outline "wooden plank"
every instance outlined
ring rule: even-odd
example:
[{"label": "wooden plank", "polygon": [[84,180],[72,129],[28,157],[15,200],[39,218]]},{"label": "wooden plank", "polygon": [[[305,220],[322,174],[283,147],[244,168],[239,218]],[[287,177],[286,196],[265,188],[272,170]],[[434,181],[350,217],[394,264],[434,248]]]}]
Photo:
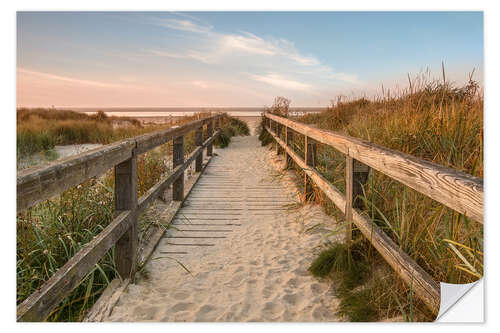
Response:
[{"label": "wooden plank", "polygon": [[200,127],[204,124],[211,121],[211,120],[223,117],[225,115],[215,115],[215,116],[193,121],[188,123],[181,126],[172,127],[168,129],[154,132],[143,135],[135,138],[137,142],[137,154],[141,154],[167,142],[177,137],[182,136]]},{"label": "wooden plank", "polygon": [[346,240],[349,244],[352,238],[352,207],[359,209],[363,207],[363,202],[360,197],[363,196],[363,188],[368,178],[370,168],[349,156],[346,156],[345,180],[346,180],[346,211],[345,215],[347,224],[346,235]]},{"label": "wooden plank", "polygon": [[346,230],[346,238],[345,240],[349,247],[352,240],[352,220],[353,198],[353,160],[351,156],[346,156],[345,178],[346,184],[346,199],[345,208]]},{"label": "wooden plank", "polygon": [[[174,139],[173,148],[173,167],[175,168],[184,164],[184,138],[185,137],[181,136]],[[178,175],[173,184],[173,200],[178,201],[183,201],[184,197],[183,198],[184,192],[184,171]]]},{"label": "wooden plank", "polygon": [[[423,300],[426,305],[433,313],[438,314],[440,303],[440,288],[438,283],[410,257],[405,253],[375,224],[355,209],[352,210],[353,222],[363,234],[373,245],[385,260],[408,285],[411,285],[417,297]],[[269,131],[274,136],[276,141],[287,151],[294,160],[314,182],[345,215],[346,211],[346,198],[338,190],[316,171],[308,167],[304,161],[289,147],[286,147],[282,141]]]},{"label": "wooden plank", "polygon": [[[209,121],[207,127],[207,133],[208,137],[214,136],[213,135],[213,122],[211,121]],[[211,142],[207,147],[207,156],[212,156],[213,152],[213,145]]]},{"label": "wooden plank", "polygon": [[316,128],[274,115],[265,112],[265,116],[317,141],[329,145],[376,170],[453,209],[478,222],[483,224],[484,212],[484,201],[483,180],[468,174],[421,159],[371,143],[367,141]]},{"label": "wooden plank", "polygon": [[188,157],[183,164],[175,168],[172,173],[168,175],[163,177],[141,197],[138,201],[138,214],[142,213],[149,205],[152,201],[162,194],[169,186],[173,184],[176,179],[186,170],[199,154],[202,154],[203,149],[208,146],[209,143],[214,141],[220,133],[218,130],[213,136],[205,141],[201,147],[197,147]]},{"label": "wooden plank", "polygon": [[[202,146],[203,144],[203,137],[202,139],[203,133],[203,128],[201,125],[196,131],[196,135],[195,140],[196,140],[195,144],[198,146]],[[196,159],[195,168],[195,172],[200,172],[202,168],[203,158],[203,154],[199,154]]]},{"label": "wooden plank", "polygon": [[135,141],[131,140],[124,140],[107,146],[87,151],[77,155],[62,159],[45,166],[31,168],[17,172],[17,211],[19,212],[54,196],[93,177],[97,176],[112,168],[116,165],[130,158],[135,147]]},{"label": "wooden plank", "polygon": [[[151,236],[146,243],[142,244],[141,248],[139,249],[138,260],[139,265],[142,265],[149,259],[165,232],[165,227],[171,224],[175,217],[178,211],[181,207],[183,203],[182,201],[171,201],[169,205],[166,210],[162,213],[160,217],[162,221],[162,226],[157,226]],[[184,198],[187,198],[198,181],[209,163],[210,163],[212,157],[208,157],[207,161],[202,165],[202,169],[187,181],[185,189]]]},{"label": "wooden plank", "polygon": [[191,122],[182,126],[171,128],[117,142],[56,161],[44,166],[34,167],[17,172],[17,212],[21,211],[50,198],[93,177],[98,176],[131,157],[134,150],[136,154],[141,154],[172,139],[173,137],[190,131],[213,119],[224,119],[225,113],[204,119]]},{"label": "wooden plank", "polygon": [[118,215],[124,211],[132,211],[131,219],[133,220],[129,228],[116,243],[115,252],[115,260],[117,271],[122,279],[133,278],[136,267],[136,259],[138,239],[137,222],[137,182],[138,178],[137,171],[137,156],[134,154],[131,158],[115,166],[114,170],[115,178],[114,200],[115,204],[115,214]]},{"label": "wooden plank", "polygon": [[[317,144],[311,139],[305,136],[305,163],[310,169],[314,169],[316,165],[317,157]],[[310,182],[308,181],[307,174],[304,174],[304,200],[306,201],[310,200],[313,194],[313,189]]]},{"label": "wooden plank", "polygon": [[80,281],[88,272],[105,254],[130,227],[133,222],[133,213],[130,211],[124,211],[119,215],[101,232],[91,241],[87,244],[48,280],[36,291],[17,307],[17,321],[43,321],[58,304],[78,285]]},{"label": "wooden plank", "polygon": [[108,286],[98,300],[92,307],[90,311],[84,316],[83,322],[100,322],[102,321],[111,315],[112,310],[118,301],[121,295],[126,289],[130,282],[130,278],[123,281],[119,279],[114,279]]},{"label": "wooden plank", "polygon": [[[294,133],[293,130],[292,130],[287,127],[285,129],[285,141],[288,147],[293,148]],[[290,168],[292,164],[292,159],[287,152],[285,155],[285,166],[286,168]]]}]

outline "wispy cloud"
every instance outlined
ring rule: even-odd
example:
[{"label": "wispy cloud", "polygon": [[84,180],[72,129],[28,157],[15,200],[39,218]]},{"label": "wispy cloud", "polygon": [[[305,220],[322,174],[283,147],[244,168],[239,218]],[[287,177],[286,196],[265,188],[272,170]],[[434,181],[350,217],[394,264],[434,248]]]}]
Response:
[{"label": "wispy cloud", "polygon": [[212,54],[194,50],[177,51],[155,50],[145,50],[146,53],[158,56],[179,59],[192,59],[207,64],[211,64],[216,62]]},{"label": "wispy cloud", "polygon": [[211,32],[213,28],[211,25],[207,25],[195,23],[193,21],[185,19],[161,18],[153,17],[150,22],[155,25],[176,30],[197,33],[207,33]]},{"label": "wispy cloud", "polygon": [[192,17],[181,15],[181,19],[174,18],[162,19],[153,19],[152,24],[161,25],[168,28],[186,31],[196,34],[204,34],[202,39],[187,40],[183,50],[161,49],[145,50],[150,55],[180,59],[194,60],[205,64],[230,66],[234,70],[244,74],[250,71],[255,74],[253,78],[258,81],[292,90],[310,90],[314,87],[310,84],[284,78],[296,74],[310,82],[320,81],[325,82],[331,81],[358,84],[359,80],[355,74],[339,72],[330,67],[323,64],[314,56],[300,52],[292,41],[282,38],[264,38],[248,32],[242,31],[235,33],[222,33],[215,31],[214,27],[203,22],[197,21]]},{"label": "wispy cloud", "polygon": [[312,85],[298,81],[293,79],[287,78],[275,73],[271,73],[264,75],[257,75],[251,74],[250,77],[257,81],[263,82],[277,87],[289,90],[302,91],[310,91],[314,88]]},{"label": "wispy cloud", "polygon": [[[103,88],[120,88],[127,87],[124,85],[90,80],[86,80],[57,75],[53,74],[35,71],[30,70],[23,68],[17,68],[18,73],[36,76],[52,80],[64,81],[75,84],[91,86]],[[126,86],[129,87],[131,86]]]}]

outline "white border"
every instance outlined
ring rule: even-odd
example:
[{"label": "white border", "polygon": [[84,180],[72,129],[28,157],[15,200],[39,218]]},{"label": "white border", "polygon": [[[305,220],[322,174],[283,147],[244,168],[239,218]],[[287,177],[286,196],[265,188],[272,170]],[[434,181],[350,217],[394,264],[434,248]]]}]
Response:
[{"label": "white border", "polygon": [[402,324],[323,324],[319,323],[309,324],[145,324],[105,324],[101,325],[65,324],[15,324],[15,169],[15,61],[16,57],[15,12],[19,10],[109,10],[134,11],[139,10],[285,10],[303,11],[320,10],[413,10],[485,10],[485,153],[486,211],[485,236],[486,308],[485,325],[431,324],[404,325],[404,330],[419,330],[423,329],[440,330],[449,328],[455,331],[469,331],[492,326],[499,316],[494,314],[497,307],[492,304],[493,312],[489,311],[488,300],[495,300],[499,290],[497,284],[489,281],[498,281],[498,267],[494,262],[489,260],[489,253],[497,253],[499,242],[493,240],[498,231],[500,221],[498,211],[488,208],[496,206],[496,202],[500,196],[500,179],[494,171],[500,155],[496,150],[500,141],[500,110],[498,99],[500,86],[498,69],[500,56],[498,49],[498,33],[492,33],[500,31],[500,16],[496,8],[496,1],[449,1],[421,0],[417,2],[389,1],[357,1],[353,0],[340,2],[324,1],[298,1],[292,0],[277,2],[259,0],[243,3],[232,1],[188,1],[179,2],[125,0],[112,2],[89,0],[83,2],[26,0],[14,2],[3,3],[0,13],[1,35],[4,46],[1,53],[2,78],[1,82],[3,119],[0,123],[4,154],[1,165],[3,176],[1,198],[4,230],[2,232],[2,253],[4,272],[1,276],[2,298],[2,321],[6,330],[42,330],[47,329],[59,331],[118,330],[122,332],[134,332],[139,329],[162,331],[177,329],[185,331],[196,330],[223,332],[252,332],[256,330],[268,331],[285,328],[288,332],[297,332],[306,329],[328,332],[339,329],[373,330],[383,332],[390,330],[402,331]]}]

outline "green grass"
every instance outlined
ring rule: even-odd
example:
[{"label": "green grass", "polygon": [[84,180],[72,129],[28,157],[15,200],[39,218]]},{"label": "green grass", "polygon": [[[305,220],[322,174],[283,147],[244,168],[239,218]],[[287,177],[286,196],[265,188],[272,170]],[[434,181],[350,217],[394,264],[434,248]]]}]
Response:
[{"label": "green grass", "polygon": [[233,136],[249,136],[250,132],[249,128],[246,122],[234,117],[229,116],[224,120],[220,130],[221,132],[218,138],[214,141],[215,146],[220,148],[224,148],[228,146]]},{"label": "green grass", "polygon": [[[114,181],[113,172],[109,171],[104,177],[91,179],[78,186],[65,191],[56,198],[45,201],[17,215],[17,305],[37,289],[86,244],[102,231],[113,220],[114,208],[113,197]],[[78,286],[49,316],[48,321],[79,321],[108,285],[117,275],[114,262],[114,252],[112,248],[104,257],[85,277]],[[138,196],[142,195],[158,181],[162,175],[168,172],[163,160],[163,146],[138,157]],[[149,223],[142,218],[139,221],[139,228],[144,231],[144,224]]]},{"label": "green grass", "polygon": [[[77,186],[62,192],[59,196],[45,201],[17,214],[16,227],[16,288],[17,292],[16,303],[19,304],[42,285],[86,244],[102,231],[113,220],[114,212],[114,179],[113,170],[109,171],[100,177],[95,177]],[[113,247],[90,271],[73,291],[56,308],[46,320],[50,321],[80,321],[112,280],[117,277],[114,261],[114,252]],[[172,141],[138,157],[138,197],[147,192],[161,177],[169,172],[165,158],[172,155]],[[145,213],[139,219],[139,238],[154,221],[155,217]],[[194,132],[185,136],[185,153],[188,154],[195,149]],[[44,152],[49,160],[57,158],[50,149]],[[196,119],[201,115],[182,118],[180,123]],[[63,112],[64,117],[69,114]]]}]

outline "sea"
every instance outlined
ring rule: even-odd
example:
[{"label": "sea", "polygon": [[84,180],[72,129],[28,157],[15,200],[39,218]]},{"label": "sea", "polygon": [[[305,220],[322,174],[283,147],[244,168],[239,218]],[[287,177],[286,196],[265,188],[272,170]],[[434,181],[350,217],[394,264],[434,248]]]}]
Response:
[{"label": "sea", "polygon": [[[109,107],[105,108],[91,107],[87,107],[83,108],[79,107],[74,107],[70,108],[64,108],[88,114],[93,114],[102,111],[111,116],[119,116],[139,118],[171,117],[191,115],[202,112],[225,112],[232,116],[243,117],[256,117],[261,115],[266,109],[265,107]],[[291,107],[289,112],[293,115],[301,115],[307,113],[316,113],[324,111],[327,108],[313,107]]]}]

